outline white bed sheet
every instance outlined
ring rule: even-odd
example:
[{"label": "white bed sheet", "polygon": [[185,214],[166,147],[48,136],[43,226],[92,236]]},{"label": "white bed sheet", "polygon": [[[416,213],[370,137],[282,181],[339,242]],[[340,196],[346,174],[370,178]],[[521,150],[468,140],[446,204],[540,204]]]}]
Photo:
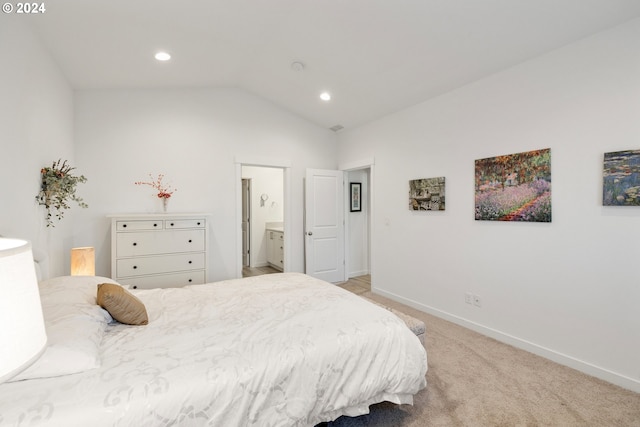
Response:
[{"label": "white bed sheet", "polygon": [[412,403],[412,396],[426,386],[426,353],[419,339],[392,313],[335,286],[298,273],[283,273],[172,289],[132,290],[145,304],[150,318],[147,326],[108,325],[101,346],[101,367],[78,374],[0,384],[0,425],[95,426],[310,426],[345,415],[355,416],[368,412],[368,406],[376,402]]}]

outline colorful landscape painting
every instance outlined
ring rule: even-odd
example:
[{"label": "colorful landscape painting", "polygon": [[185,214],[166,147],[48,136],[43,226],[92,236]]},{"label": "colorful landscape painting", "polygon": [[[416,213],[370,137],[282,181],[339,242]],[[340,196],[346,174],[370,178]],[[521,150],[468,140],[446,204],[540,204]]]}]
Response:
[{"label": "colorful landscape painting", "polygon": [[640,206],[640,150],[629,150],[625,151],[604,153],[603,201],[603,205],[608,206]]},{"label": "colorful landscape painting", "polygon": [[411,180],[409,182],[409,210],[445,210],[445,177],[439,177],[437,178],[431,178]]},{"label": "colorful landscape painting", "polygon": [[510,221],[541,222],[551,222],[551,157],[550,148],[477,160],[475,162],[475,220]]}]

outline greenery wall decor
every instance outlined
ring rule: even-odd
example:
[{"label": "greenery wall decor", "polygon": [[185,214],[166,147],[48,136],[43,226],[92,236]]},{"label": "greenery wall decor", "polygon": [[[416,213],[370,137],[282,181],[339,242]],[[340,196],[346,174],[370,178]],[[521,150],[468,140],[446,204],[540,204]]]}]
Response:
[{"label": "greenery wall decor", "polygon": [[88,206],[76,193],[77,184],[86,182],[87,178],[82,175],[76,176],[71,173],[76,168],[69,166],[66,160],[62,163],[61,159],[53,162],[52,166],[41,168],[41,187],[36,199],[39,205],[44,205],[47,212],[46,218],[47,222],[47,227],[54,227],[54,217],[60,220],[63,218],[65,209],[70,209],[69,202],[74,200],[81,208],[87,208]]}]

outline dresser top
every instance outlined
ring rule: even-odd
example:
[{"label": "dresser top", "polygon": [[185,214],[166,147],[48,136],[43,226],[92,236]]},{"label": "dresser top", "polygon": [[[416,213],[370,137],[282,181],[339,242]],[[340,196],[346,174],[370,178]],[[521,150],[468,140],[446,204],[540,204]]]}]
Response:
[{"label": "dresser top", "polygon": [[199,213],[148,213],[110,214],[106,216],[109,218],[118,218],[141,219],[158,219],[181,218],[206,217],[212,215],[209,213]]}]

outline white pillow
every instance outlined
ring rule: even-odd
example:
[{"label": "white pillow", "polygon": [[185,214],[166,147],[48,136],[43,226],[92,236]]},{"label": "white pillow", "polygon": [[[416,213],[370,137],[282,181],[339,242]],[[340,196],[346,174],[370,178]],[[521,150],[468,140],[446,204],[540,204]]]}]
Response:
[{"label": "white pillow", "polygon": [[93,276],[62,276],[40,282],[40,293],[47,336],[47,345],[44,353],[35,363],[15,377],[11,381],[60,376],[76,373],[100,367],[99,349],[106,326],[112,319],[108,312],[96,304],[96,290],[99,283],[115,283],[111,279]]}]

